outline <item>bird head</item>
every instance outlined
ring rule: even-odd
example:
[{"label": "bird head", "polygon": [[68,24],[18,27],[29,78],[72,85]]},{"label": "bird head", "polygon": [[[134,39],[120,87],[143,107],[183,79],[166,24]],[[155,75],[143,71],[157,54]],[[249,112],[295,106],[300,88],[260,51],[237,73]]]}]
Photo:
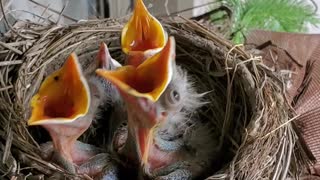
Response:
[{"label": "bird head", "polygon": [[47,77],[41,85],[39,91],[35,94],[31,100],[31,104],[32,110],[31,116],[28,121],[28,125],[39,125],[62,124],[67,124],[71,123],[80,117],[85,116],[88,111],[90,102],[90,95],[89,88],[87,82],[82,73],[82,71],[76,55],[77,54],[72,53],[68,58],[62,68],[61,68]]},{"label": "bird head", "polygon": [[96,64],[97,62],[97,68],[106,69],[113,69],[117,68],[121,66],[116,60],[112,58],[110,53],[106,44],[102,42],[100,45],[100,46],[97,57],[96,60],[97,58]]},{"label": "bird head", "polygon": [[146,58],[151,56],[160,51],[165,46],[167,39],[167,35],[159,21],[149,13],[142,0],[136,0],[136,1],[132,17],[124,27],[122,31],[121,38],[121,44],[123,52],[129,55],[127,64],[137,66],[143,62]]},{"label": "bird head", "polygon": [[95,61],[92,61],[86,69],[85,72],[85,76],[88,82],[91,94],[91,98],[92,100],[90,108],[91,109],[93,110],[97,108],[97,106],[108,101],[115,91],[116,91],[114,87],[112,87],[110,83],[106,81],[95,73],[96,69],[101,69],[110,70],[115,69],[122,66],[116,60],[111,57],[110,53],[106,44],[102,42],[100,45],[100,47],[96,57]]},{"label": "bird head", "polygon": [[95,72],[109,81],[116,86],[127,106],[128,120],[128,124],[129,130],[135,139],[140,160],[142,164],[148,163],[147,162],[148,153],[153,139],[153,131],[157,124],[163,121],[164,117],[165,117],[159,110],[157,101],[161,95],[166,89],[172,78],[172,72],[175,65],[175,42],[173,37],[170,37],[167,43],[161,52],[149,58],[137,67],[129,65],[121,67],[114,71],[107,71],[100,69]]}]

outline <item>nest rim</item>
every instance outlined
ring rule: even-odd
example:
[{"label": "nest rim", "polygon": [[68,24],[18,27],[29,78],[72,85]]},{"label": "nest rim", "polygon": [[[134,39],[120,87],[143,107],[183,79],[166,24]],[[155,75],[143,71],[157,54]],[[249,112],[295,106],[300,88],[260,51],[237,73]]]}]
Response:
[{"label": "nest rim", "polygon": [[[179,23],[166,19],[161,20],[169,34],[176,38],[177,46],[177,58],[179,63],[186,63],[185,66],[198,81],[203,83],[200,76],[207,72],[207,82],[201,86],[207,86],[213,90],[212,83],[215,79],[223,78],[228,83],[222,82],[219,92],[226,91],[225,97],[227,102],[224,111],[231,111],[232,101],[232,95],[228,94],[237,91],[234,86],[239,87],[240,99],[248,112],[242,125],[231,124],[239,128],[238,133],[243,134],[236,138],[242,142],[229,142],[237,147],[234,157],[221,169],[208,178],[219,179],[239,177],[246,179],[259,179],[267,177],[283,177],[290,173],[299,175],[302,171],[294,166],[295,162],[305,165],[301,153],[293,151],[297,140],[296,133],[292,128],[291,121],[293,117],[290,106],[286,101],[283,89],[283,85],[275,75],[261,63],[261,58],[252,56],[245,51],[240,46],[234,45],[217,34],[196,22],[179,17]],[[101,41],[108,41],[112,55],[123,59],[119,45],[121,28],[123,19],[108,19],[104,20],[93,20],[67,26],[47,25],[41,25],[28,22],[22,22],[15,27],[19,31],[8,33],[6,41],[7,47],[3,47],[10,53],[3,55],[2,61],[10,64],[0,67],[1,74],[7,74],[7,78],[2,80],[6,86],[1,89],[0,99],[5,105],[0,108],[6,111],[1,117],[3,145],[3,158],[14,162],[31,163],[28,161],[35,163],[40,174],[48,174],[52,171],[65,172],[61,169],[54,167],[49,163],[43,161],[37,154],[39,150],[39,145],[30,133],[26,125],[27,114],[30,112],[29,101],[40,85],[45,75],[59,68],[67,55],[74,51],[79,55],[79,60],[87,53],[94,56]],[[190,67],[190,62],[182,62],[185,55],[194,61]],[[231,121],[229,115],[225,112],[224,123]],[[12,44],[23,41],[30,41],[19,46],[12,46]],[[256,146],[261,146],[269,150],[261,153]],[[262,156],[260,162],[254,162],[256,155]],[[210,115],[215,116],[213,110],[219,105],[213,105]],[[22,60],[22,63],[14,65],[9,63]],[[193,51],[188,51],[188,47],[192,44],[192,49],[198,49]],[[265,123],[272,118],[273,125]],[[281,160],[290,159],[287,163],[281,163]],[[13,169],[7,169],[10,175]],[[28,40],[23,37],[34,37]],[[24,34],[20,37],[16,32]],[[231,133],[223,135],[223,139]],[[264,165],[262,161],[270,161]],[[212,103],[215,97],[211,97]],[[270,149],[275,150],[273,154]],[[23,51],[23,56],[19,53]],[[50,70],[49,65],[53,65]],[[86,40],[91,43],[83,42]]]}]

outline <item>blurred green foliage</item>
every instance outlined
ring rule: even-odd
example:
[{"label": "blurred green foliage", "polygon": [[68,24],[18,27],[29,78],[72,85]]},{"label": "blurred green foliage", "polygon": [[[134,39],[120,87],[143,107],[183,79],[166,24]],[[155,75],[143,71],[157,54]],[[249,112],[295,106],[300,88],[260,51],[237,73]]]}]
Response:
[{"label": "blurred green foliage", "polygon": [[229,23],[229,27],[227,29],[229,36],[235,44],[243,43],[245,35],[252,29],[259,29],[276,31],[285,32],[307,32],[307,25],[310,24],[315,26],[319,25],[320,21],[315,13],[316,7],[311,1],[303,0],[219,0],[222,6],[228,7],[231,11],[231,17],[226,16],[227,13],[224,11],[217,11],[209,17],[214,24],[224,24]]}]

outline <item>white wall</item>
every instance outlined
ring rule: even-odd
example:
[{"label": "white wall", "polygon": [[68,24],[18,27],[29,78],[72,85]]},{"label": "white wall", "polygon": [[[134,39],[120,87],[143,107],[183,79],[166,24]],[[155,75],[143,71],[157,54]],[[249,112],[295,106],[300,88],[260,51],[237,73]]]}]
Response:
[{"label": "white wall", "polygon": [[[30,13],[27,13],[19,10],[22,10],[30,12],[31,12],[37,15],[40,15],[44,17],[48,17],[48,18],[56,23],[60,15],[49,10],[44,11],[46,8],[40,6],[28,0],[13,0],[12,3],[10,10],[11,9],[16,18],[21,19],[37,20],[40,19]],[[64,14],[71,17],[72,18],[78,20],[83,19],[87,19],[89,15],[88,0],[69,0],[69,1],[64,11]],[[35,1],[58,12],[61,12],[67,1],[65,0],[33,0]],[[63,24],[64,23],[69,23],[73,21],[62,17],[59,22],[59,23]]]},{"label": "white wall", "polygon": [[[193,16],[197,16],[209,11],[210,10],[210,6],[206,6],[202,7],[196,8],[193,10]],[[195,7],[206,4],[213,1],[214,0],[194,0],[193,2],[193,6]]]},{"label": "white wall", "polygon": [[[309,26],[309,32],[312,33],[320,33],[320,27]],[[318,6],[318,10],[317,13],[318,17],[320,17],[320,8],[319,10],[320,6],[320,0],[314,0],[314,1],[317,5]]]}]

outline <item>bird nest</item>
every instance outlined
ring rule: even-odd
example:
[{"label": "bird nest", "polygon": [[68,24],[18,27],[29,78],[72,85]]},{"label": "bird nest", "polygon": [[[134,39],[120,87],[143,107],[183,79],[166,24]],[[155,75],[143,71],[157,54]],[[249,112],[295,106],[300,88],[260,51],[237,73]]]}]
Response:
[{"label": "bird nest", "polygon": [[[299,145],[297,135],[292,123],[294,116],[284,94],[283,83],[267,68],[263,65],[260,57],[254,57],[244,51],[241,46],[236,46],[196,22],[177,17],[176,21],[166,19],[161,21],[169,35],[174,36],[177,44],[176,51],[176,58],[177,64],[188,70],[188,74],[194,78],[196,87],[198,92],[208,92],[205,98],[208,103],[198,111],[202,121],[211,121],[217,133],[217,138],[212,140],[218,142],[218,147],[223,153],[221,160],[212,169],[210,179],[272,179],[281,179],[289,176],[294,177],[299,175],[307,162],[304,154]],[[6,177],[48,177],[54,173],[61,173],[70,178],[75,177],[54,164],[41,159],[39,144],[50,140],[48,134],[40,127],[28,127],[26,123],[30,112],[30,100],[35,93],[46,76],[61,67],[67,57],[72,51],[78,55],[81,64],[86,67],[88,60],[95,58],[101,41],[107,43],[112,57],[122,62],[125,57],[120,48],[120,35],[123,23],[119,20],[106,19],[108,20],[92,20],[66,26],[48,25],[26,22],[17,22],[3,38],[0,51],[0,110],[0,152],[2,161],[0,165],[1,172]],[[82,136],[81,140],[101,147],[105,138],[100,124],[96,122],[94,132],[89,130]]]}]

